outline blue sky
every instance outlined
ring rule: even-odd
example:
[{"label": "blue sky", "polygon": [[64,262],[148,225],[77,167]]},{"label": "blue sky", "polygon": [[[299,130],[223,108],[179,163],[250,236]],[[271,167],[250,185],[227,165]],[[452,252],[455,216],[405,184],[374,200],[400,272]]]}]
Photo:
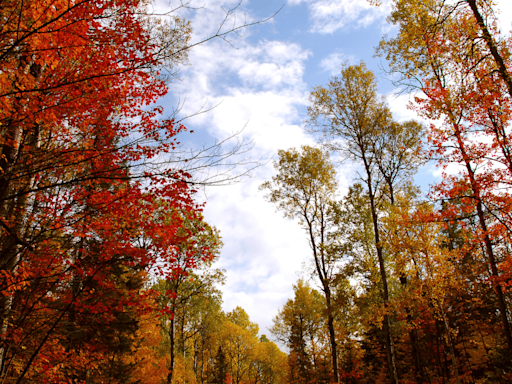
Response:
[{"label": "blue sky", "polygon": [[[189,54],[189,65],[182,70],[179,80],[170,85],[170,95],[162,101],[169,112],[175,109],[177,100],[184,102],[179,117],[195,114],[204,105],[219,105],[211,111],[188,119],[183,123],[196,132],[186,137],[188,145],[197,147],[226,137],[244,127],[243,136],[255,142],[251,154],[253,158],[271,159],[277,151],[306,144],[313,145],[316,141],[303,129],[309,93],[314,85],[324,85],[339,69],[342,62],[358,63],[363,59],[379,80],[379,92],[389,96],[388,101],[396,119],[410,119],[416,116],[406,108],[408,96],[393,97],[394,88],[382,68],[385,64],[382,59],[373,57],[375,48],[384,34],[393,34],[393,29],[385,22],[390,9],[388,0],[379,8],[370,6],[366,0],[244,0],[236,12],[237,22],[262,20],[284,6],[275,17],[264,24],[250,27],[230,37],[231,44],[217,39],[195,48]],[[206,221],[220,229],[225,244],[217,266],[226,270],[227,282],[222,288],[224,296],[224,310],[230,310],[239,305],[260,325],[260,333],[267,333],[278,310],[293,294],[292,285],[303,275],[310,255],[305,233],[296,222],[284,218],[264,198],[258,187],[275,173],[269,162],[254,171],[252,177],[230,186],[211,188],[200,196],[208,201],[205,210]],[[199,41],[214,33],[224,16],[224,11],[237,5],[239,0],[191,0],[189,4],[202,9],[179,11],[191,21],[194,29],[193,41]],[[341,197],[355,177],[354,168],[349,165],[338,171]],[[416,180],[424,188],[436,179],[431,165],[421,170]],[[500,0],[504,26],[510,26],[512,21],[512,1]],[[167,2],[158,2],[161,9],[170,7]]]}]

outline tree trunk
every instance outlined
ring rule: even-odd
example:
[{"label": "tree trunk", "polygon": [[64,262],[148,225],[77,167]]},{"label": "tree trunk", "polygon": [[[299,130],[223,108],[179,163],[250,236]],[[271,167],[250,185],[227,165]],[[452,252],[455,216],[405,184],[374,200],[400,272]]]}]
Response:
[{"label": "tree trunk", "polygon": [[466,0],[469,5],[478,24],[482,32],[485,41],[498,68],[498,72],[507,86],[510,95],[512,98],[512,79],[508,71],[504,61],[502,57],[499,52],[494,40],[491,35],[485,23],[476,3],[476,0]]},{"label": "tree trunk", "polygon": [[[416,377],[419,383],[426,383],[425,374],[421,361],[421,356],[420,352],[418,348],[418,343],[414,327],[409,332],[409,336],[415,369]],[[393,207],[395,204],[393,183],[390,178],[386,178],[386,182],[388,185],[390,196],[390,202]],[[407,321],[410,326],[414,326],[412,319],[411,311],[409,306],[407,305],[405,309],[407,316]],[[400,275],[400,282],[404,289],[407,285],[407,277],[404,275]]]},{"label": "tree trunk", "polygon": [[485,249],[490,267],[493,279],[492,283],[494,287],[497,296],[503,330],[507,341],[510,356],[512,357],[512,335],[508,319],[507,308],[501,285],[497,280],[499,278],[499,274],[491,240],[488,233],[488,229],[483,207],[483,204],[480,195],[480,189],[477,183],[473,169],[471,165],[470,159],[466,152],[464,143],[459,130],[457,128],[454,124],[455,135],[461,152],[463,156],[468,177],[470,181],[472,195],[476,202],[476,207],[479,225],[483,235],[483,241],[485,245]]},{"label": "tree trunk", "polygon": [[460,384],[458,365],[453,344],[453,341],[451,336],[449,324],[447,319],[446,316],[442,303],[438,303],[440,309],[447,334],[448,344],[449,344],[450,354],[452,358],[452,360],[455,378],[457,384]]},{"label": "tree trunk", "polygon": [[[308,227],[312,249],[318,276],[321,281],[326,301],[328,320],[329,335],[330,339],[333,370],[333,375],[336,383],[339,383],[339,375],[337,357],[337,346],[334,328],[334,321],[331,300],[331,294],[326,271],[324,267],[325,265],[322,254],[322,261],[318,253],[318,248],[316,244],[312,226],[312,223],[305,217]],[[322,225],[322,241],[323,243],[324,231],[323,222]],[[320,252],[323,252],[321,248]]]},{"label": "tree trunk", "polygon": [[[420,384],[426,382],[425,376],[423,368],[421,361],[421,355],[418,348],[418,344],[415,330],[414,328],[409,331],[409,338],[411,346],[413,360],[415,369],[416,378]],[[405,310],[406,314],[407,323],[411,326],[413,326],[412,315],[409,306],[406,306]],[[407,284],[407,278],[404,276],[400,278],[400,283],[405,287]]]},{"label": "tree trunk", "polygon": [[334,324],[334,320],[332,312],[331,294],[330,290],[328,286],[324,286],[325,293],[326,297],[327,310],[328,314],[328,325],[330,340],[332,357],[333,371],[334,378],[336,383],[340,382],[338,369],[337,352],[337,344],[335,336]]},{"label": "tree trunk", "polygon": [[[11,170],[12,166],[19,158],[20,144],[23,134],[22,130],[20,126],[15,126],[8,129],[7,138],[11,138],[12,143],[3,144],[0,159],[1,166],[0,177],[0,220],[3,231],[3,236],[0,252],[1,259],[0,268],[8,273],[16,274],[16,270],[21,260],[21,256],[24,248],[31,249],[31,245],[24,241],[24,228],[27,218],[27,206],[29,202],[29,194],[23,194],[14,199],[5,200],[12,192],[13,187],[5,177]],[[8,329],[8,321],[13,303],[13,293],[6,295],[1,295],[0,302],[0,378],[3,374],[5,366],[6,340]],[[34,150],[38,149],[40,144],[40,131],[38,125],[36,124],[32,135],[27,138],[27,145]],[[35,173],[18,186],[19,191],[32,189],[35,180]],[[12,225],[5,219],[13,216],[17,219]]]},{"label": "tree trunk", "polygon": [[363,160],[367,176],[367,182],[374,233],[375,243],[382,283],[382,295],[384,303],[385,311],[383,322],[383,330],[385,335],[386,351],[390,381],[393,384],[398,384],[398,373],[396,367],[396,358],[390,330],[390,320],[388,312],[389,308],[389,292],[382,246],[380,242],[380,235],[378,225],[378,219],[375,202],[375,196],[372,185],[372,177],[370,167],[365,156],[363,154]]},{"label": "tree trunk", "polygon": [[168,331],[168,332],[170,339],[170,358],[169,371],[167,377],[167,384],[172,384],[173,380],[173,376],[175,363],[175,323],[174,314],[176,309],[175,309],[173,305],[173,309],[170,327]]}]

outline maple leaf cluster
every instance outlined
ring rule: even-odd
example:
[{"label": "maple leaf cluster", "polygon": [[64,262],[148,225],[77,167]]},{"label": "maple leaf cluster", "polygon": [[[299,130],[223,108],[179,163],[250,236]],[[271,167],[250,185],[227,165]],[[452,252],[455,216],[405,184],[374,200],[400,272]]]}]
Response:
[{"label": "maple leaf cluster", "polygon": [[[188,23],[176,16],[159,17],[148,14],[146,2],[138,0],[35,0],[23,1],[7,0],[0,10],[0,378],[7,382],[78,382],[94,375],[105,363],[105,356],[126,344],[126,333],[136,328],[136,317],[153,308],[143,288],[149,272],[165,279],[176,273],[176,259],[181,256],[187,268],[194,268],[198,262],[213,258],[208,247],[191,246],[191,233],[197,229],[184,224],[194,222],[201,226],[200,206],[195,203],[188,173],[170,166],[173,151],[179,144],[175,135],[187,129],[162,113],[163,109],[153,104],[168,91],[167,80],[158,73],[163,65],[171,72],[184,60],[191,29]],[[186,250],[178,246],[185,242],[189,244]]]}]

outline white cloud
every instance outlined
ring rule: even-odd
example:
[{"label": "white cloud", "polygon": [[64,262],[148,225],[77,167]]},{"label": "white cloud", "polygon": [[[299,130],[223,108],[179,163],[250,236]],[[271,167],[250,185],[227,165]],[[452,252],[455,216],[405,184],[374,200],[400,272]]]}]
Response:
[{"label": "white cloud", "polygon": [[[182,80],[171,85],[171,92],[186,101],[181,111],[183,115],[194,113],[207,101],[213,105],[220,104],[211,111],[186,121],[187,126],[199,133],[207,131],[210,136],[221,139],[247,125],[243,134],[254,141],[253,157],[270,159],[278,150],[315,142],[301,128],[308,96],[308,86],[304,81],[305,61],[312,55],[297,44],[275,41],[260,41],[252,44],[247,37],[233,39],[234,48],[220,39],[195,48],[189,54],[190,67],[185,68],[181,74]],[[220,229],[224,244],[218,266],[227,270],[227,282],[223,287],[224,309],[228,311],[239,305],[247,311],[253,321],[259,322],[261,333],[266,333],[278,309],[293,294],[292,285],[296,282],[303,260],[308,259],[310,251],[303,231],[296,222],[284,219],[274,206],[264,200],[264,193],[258,190],[259,185],[272,177],[274,171],[270,163],[255,170],[253,177],[239,184],[209,190],[205,213],[206,221]],[[196,12],[191,20],[195,31],[201,36],[208,36],[215,28],[215,23],[204,19],[222,20],[222,9],[209,6],[208,10]]]},{"label": "white cloud", "polygon": [[307,4],[312,22],[312,26],[311,31],[325,34],[329,34],[343,28],[352,27],[365,27],[378,20],[384,20],[389,13],[391,8],[391,1],[387,0],[383,1],[381,6],[377,7],[370,5],[367,0],[354,0],[350,1],[330,0],[288,0],[288,4],[292,5]]},{"label": "white cloud", "polygon": [[512,2],[509,0],[496,0],[497,7],[495,7],[499,10],[498,15],[501,30],[505,33],[510,33],[512,29]]},{"label": "white cloud", "polygon": [[[171,92],[187,100],[181,112],[185,115],[197,111],[206,101],[213,105],[220,103],[218,107],[207,113],[189,120],[185,123],[198,133],[206,132],[212,137],[221,139],[247,125],[243,135],[254,140],[253,158],[270,158],[277,150],[314,143],[313,138],[304,132],[302,126],[308,101],[309,87],[304,80],[305,64],[312,54],[296,43],[268,40],[251,43],[251,30],[246,30],[243,37],[232,39],[233,47],[220,39],[195,48],[189,54],[190,67],[185,68],[181,74],[182,80],[171,85]],[[227,281],[224,288],[224,310],[231,310],[238,305],[243,307],[254,321],[260,323],[260,332],[265,333],[277,311],[293,293],[292,286],[296,281],[303,262],[310,258],[310,251],[303,231],[296,222],[284,219],[281,213],[263,199],[264,193],[258,190],[259,185],[272,177],[273,171],[272,165],[268,164],[256,170],[252,179],[236,185],[209,190],[205,216],[209,223],[219,228],[225,245],[218,266],[227,269]],[[343,28],[364,26],[376,21],[383,21],[390,9],[390,0],[379,8],[372,7],[364,0],[345,1],[337,0],[288,0],[289,5],[305,3],[310,14],[311,30],[320,33],[330,33]],[[224,17],[221,5],[225,8],[239,4],[234,0],[210,0],[206,9],[186,13],[193,25],[196,40],[212,35]],[[397,120],[417,119],[415,112],[407,109],[409,95],[391,96],[387,99]],[[321,69],[332,74],[337,74],[343,61],[355,62],[354,57],[338,50],[317,63]],[[340,175],[340,186],[345,189],[357,169],[352,163],[343,167],[345,174]],[[237,20],[244,20],[241,12]]]},{"label": "white cloud", "polygon": [[[278,309],[292,294],[292,285],[297,279],[297,273],[301,268],[302,261],[309,256],[309,249],[305,235],[297,223],[283,219],[279,212],[275,212],[274,207],[263,199],[264,192],[257,191],[262,179],[258,177],[242,184],[216,190],[209,200],[205,214],[209,221],[214,223],[221,229],[225,246],[218,266],[227,268],[227,281],[223,289],[226,310],[230,310],[237,306],[242,306],[249,314],[252,320],[260,323],[260,332],[268,334],[267,327],[271,326],[271,321]],[[267,168],[262,174],[271,174]]]},{"label": "white cloud", "polygon": [[[385,18],[390,14],[392,5],[392,0],[383,0],[381,5],[378,7],[370,5],[368,0],[286,0],[289,5],[295,5],[306,4],[309,11],[312,24],[311,31],[326,34],[330,34],[344,28],[351,28],[365,27],[375,22],[380,20],[382,24],[382,32],[389,33],[396,28],[386,23]],[[501,29],[506,33],[510,33],[512,29],[512,2],[509,0],[496,0],[499,21]]]},{"label": "white cloud", "polygon": [[409,120],[415,120],[420,121],[425,124],[429,122],[420,118],[415,110],[411,109],[414,104],[414,100],[415,94],[411,93],[407,94],[398,94],[392,93],[387,95],[386,94],[386,99],[393,115],[393,118],[398,121],[401,122]]},{"label": "white cloud", "polygon": [[341,69],[342,64],[347,63],[351,65],[356,63],[356,59],[354,55],[347,55],[343,53],[339,52],[335,52],[330,54],[321,60],[320,64],[319,64],[323,71],[328,72],[332,76],[339,74]]},{"label": "white cloud", "polygon": [[183,72],[183,80],[174,86],[174,91],[180,93],[187,101],[182,111],[189,114],[197,110],[208,100],[212,105],[220,104],[212,112],[195,117],[193,123],[205,125],[211,135],[220,138],[239,130],[247,124],[244,134],[256,141],[255,153],[265,155],[278,149],[298,145],[308,139],[302,131],[299,109],[304,108],[307,102],[308,88],[302,78],[304,71],[304,62],[310,54],[295,44],[286,44],[278,42],[261,42],[255,46],[249,44],[236,50],[218,43],[196,49],[190,56],[191,62],[197,63]]}]

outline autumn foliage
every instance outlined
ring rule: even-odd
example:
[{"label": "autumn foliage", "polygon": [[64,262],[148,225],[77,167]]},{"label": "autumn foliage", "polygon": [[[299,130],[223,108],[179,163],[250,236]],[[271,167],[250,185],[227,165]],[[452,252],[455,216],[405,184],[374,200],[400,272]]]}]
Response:
[{"label": "autumn foliage", "polygon": [[[387,58],[397,84],[405,91],[415,91],[411,107],[427,124],[393,122],[385,100],[378,98],[373,74],[362,64],[342,66],[340,75],[332,78],[327,86],[316,86],[311,93],[307,126],[318,138],[323,148],[345,161],[352,161],[357,171],[357,180],[342,199],[331,194],[328,208],[317,217],[327,221],[329,232],[314,245],[327,256],[322,259],[329,276],[313,272],[312,277],[320,289],[329,284],[331,297],[323,299],[319,292],[300,281],[295,287],[295,298],[287,302],[274,320],[273,334],[289,348],[290,382],[395,383],[503,383],[512,381],[511,363],[512,349],[510,297],[511,269],[511,174],[510,128],[512,91],[510,37],[504,36],[499,29],[493,2],[485,0],[443,1],[396,0],[389,20],[398,27],[397,35],[383,38],[377,52]],[[303,185],[317,185],[302,211],[307,213],[328,183],[307,168],[320,166],[313,156],[294,161],[285,173],[280,164],[298,150],[280,151],[272,183],[279,184],[277,191],[286,197],[305,192]],[[443,177],[423,196],[410,177],[424,161],[435,165]],[[268,199],[286,213],[297,206],[297,198],[277,198],[273,190]],[[331,317],[334,321],[336,349],[327,338]],[[314,230],[297,214],[309,240]],[[312,271],[318,261],[312,246]],[[293,177],[302,181],[290,188]]]},{"label": "autumn foliage", "polygon": [[[223,271],[212,268],[222,245],[218,231],[203,220],[191,174],[178,166],[179,135],[187,131],[157,104],[188,55],[191,25],[173,13],[150,13],[150,2],[137,0],[5,1],[0,8],[0,379],[1,383],[197,383],[270,384],[291,383],[503,383],[512,381],[512,336],[511,327],[512,241],[512,150],[509,136],[512,117],[511,40],[500,32],[491,0],[394,0],[390,21],[399,27],[396,36],[382,40],[377,53],[386,57],[402,90],[416,90],[412,107],[428,124],[394,121],[386,101],[378,96],[375,77],[364,63],[345,67],[326,87],[315,87],[311,94],[307,128],[320,136],[322,148],[307,147],[280,151],[275,164],[277,176],[263,185],[269,198],[289,219],[298,219],[311,245],[313,278],[320,290],[301,279],[294,287],[294,298],[287,301],[274,319],[271,335],[287,350],[288,356],[263,335],[241,307],[224,313],[219,285],[224,281]],[[360,177],[341,199],[330,152],[354,163]],[[413,184],[412,175],[427,160],[440,169],[443,177],[424,197]]]},{"label": "autumn foliage", "polygon": [[[171,74],[186,57],[186,49],[191,30],[187,23],[175,16],[157,17],[149,14],[145,3],[138,1],[49,1],[3,2],[0,12],[0,157],[0,252],[1,256],[0,305],[0,375],[3,382],[80,382],[86,380],[128,382],[127,368],[133,361],[123,360],[123,356],[130,354],[140,317],[152,311],[150,293],[141,291],[149,271],[165,279],[174,272],[177,245],[188,239],[190,231],[182,224],[193,219],[201,226],[198,206],[193,201],[194,191],[187,182],[189,174],[171,166],[172,151],[178,144],[176,135],[186,129],[171,118],[164,118],[162,108],[153,104],[167,92],[166,77],[159,73],[163,68]],[[185,264],[192,269],[199,260],[213,257],[207,248],[199,248]]]}]

